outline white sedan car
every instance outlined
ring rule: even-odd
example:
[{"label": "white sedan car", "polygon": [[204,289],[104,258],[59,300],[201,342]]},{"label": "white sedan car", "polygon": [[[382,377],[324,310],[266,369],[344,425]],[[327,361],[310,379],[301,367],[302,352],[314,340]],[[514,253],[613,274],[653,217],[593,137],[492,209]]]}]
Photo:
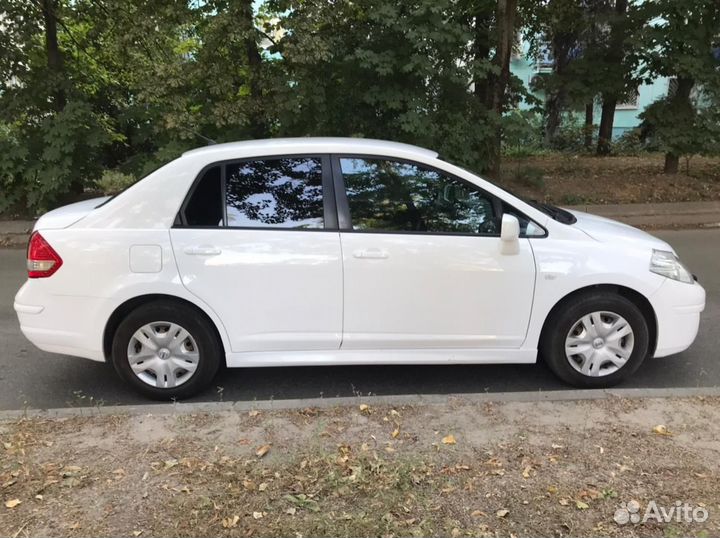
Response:
[{"label": "white sedan car", "polygon": [[465,170],[439,159],[436,152],[404,144],[364,139],[300,138],[219,144],[187,152],[113,198],[80,202],[51,211],[38,220],[28,247],[28,279],[17,294],[14,305],[24,335],[41,350],[112,362],[119,375],[146,396],[163,399],[189,397],[209,385],[223,361],[230,367],[330,365],[535,363],[539,355],[564,382],[583,387],[607,387],[635,372],[646,357],[661,357],[685,350],[695,339],[706,293],[667,243],[629,226],[598,217],[523,200]]}]

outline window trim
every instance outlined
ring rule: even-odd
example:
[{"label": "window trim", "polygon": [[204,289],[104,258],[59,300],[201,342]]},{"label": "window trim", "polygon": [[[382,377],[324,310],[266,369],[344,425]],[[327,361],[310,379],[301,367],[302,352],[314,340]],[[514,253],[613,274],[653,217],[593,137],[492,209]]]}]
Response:
[{"label": "window trim", "polygon": [[[174,229],[201,229],[224,230],[264,230],[268,231],[311,232],[338,231],[338,217],[334,184],[331,169],[330,155],[322,153],[300,153],[298,154],[263,155],[242,158],[228,159],[213,162],[206,165],[198,172],[179,209],[172,227]],[[226,186],[226,169],[228,165],[253,161],[289,159],[293,158],[305,158],[320,159],[321,172],[323,211],[323,228],[288,228],[268,226],[229,226],[227,217]],[[212,226],[188,225],[185,216],[185,211],[200,182],[207,171],[216,166],[220,166],[221,184],[221,200],[223,215],[223,223],[219,226]]]},{"label": "window trim", "polygon": [[403,231],[373,230],[357,230],[353,228],[346,188],[340,162],[344,158],[351,158],[386,160],[422,167],[446,176],[476,190],[486,196],[491,201],[495,218],[501,220],[504,213],[502,208],[503,204],[511,208],[513,212],[523,217],[544,231],[544,235],[538,236],[528,236],[522,233],[519,238],[536,239],[549,237],[547,229],[505,200],[487,191],[478,185],[438,167],[404,158],[385,155],[336,153],[331,155],[333,181],[335,185],[338,226],[339,231],[347,233],[410,235],[451,236],[486,238],[499,238],[501,233],[491,234],[486,234],[459,232]]}]

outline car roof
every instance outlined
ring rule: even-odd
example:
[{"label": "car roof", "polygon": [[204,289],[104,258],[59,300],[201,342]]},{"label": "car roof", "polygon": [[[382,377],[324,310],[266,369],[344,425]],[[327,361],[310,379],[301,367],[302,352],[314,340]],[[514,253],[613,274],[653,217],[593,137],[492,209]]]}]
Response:
[{"label": "car roof", "polygon": [[412,154],[428,159],[434,159],[438,157],[438,153],[431,150],[408,144],[374,139],[333,137],[299,137],[297,138],[279,138],[241,141],[210,145],[190,150],[184,153],[183,156],[195,156],[232,151],[236,151],[246,155],[270,153],[277,153],[279,149],[288,153],[357,153],[371,155],[375,153],[380,154],[392,154],[396,152],[407,155]]}]

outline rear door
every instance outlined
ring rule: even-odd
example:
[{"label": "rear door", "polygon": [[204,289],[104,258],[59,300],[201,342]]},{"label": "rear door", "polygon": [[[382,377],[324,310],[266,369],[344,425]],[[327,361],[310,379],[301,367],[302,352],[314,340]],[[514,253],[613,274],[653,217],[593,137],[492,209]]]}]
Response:
[{"label": "rear door", "polygon": [[[344,263],[344,320],[343,349],[519,348],[525,339],[533,300],[535,273],[534,257],[528,238],[520,238],[519,252],[507,255],[501,252],[500,219],[503,208],[502,202],[475,186],[439,170],[421,164],[384,157],[354,156],[333,156]],[[529,226],[526,218],[522,226],[526,236]],[[535,226],[535,233],[545,231]]]},{"label": "rear door", "polygon": [[172,244],[183,283],[187,289],[212,307],[221,319],[228,333],[233,352],[337,349],[340,345],[342,329],[342,263],[333,188],[328,157],[314,155],[280,156],[216,163],[202,171],[182,208],[177,224],[171,231]]}]

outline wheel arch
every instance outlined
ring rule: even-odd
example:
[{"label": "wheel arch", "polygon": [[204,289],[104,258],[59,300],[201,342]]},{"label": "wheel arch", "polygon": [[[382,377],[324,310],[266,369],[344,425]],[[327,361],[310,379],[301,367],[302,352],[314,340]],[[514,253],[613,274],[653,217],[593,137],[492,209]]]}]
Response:
[{"label": "wheel arch", "polygon": [[649,300],[644,295],[633,289],[622,285],[612,284],[596,284],[574,290],[558,300],[546,315],[540,335],[540,343],[545,336],[548,324],[548,322],[553,316],[563,305],[572,300],[577,296],[597,291],[606,291],[617,294],[624,297],[629,300],[638,307],[646,321],[648,327],[649,337],[649,343],[648,356],[653,357],[657,343],[657,328],[658,324],[656,314]]},{"label": "wheel arch", "polygon": [[196,311],[208,321],[213,328],[220,344],[223,355],[226,356],[226,345],[219,328],[211,316],[202,308],[196,304],[186,299],[177,296],[165,294],[143,294],[127,300],[118,306],[112,313],[108,319],[103,334],[103,351],[106,361],[110,360],[112,347],[112,343],[115,333],[121,322],[129,313],[145,304],[160,300],[172,302],[185,305]]}]

